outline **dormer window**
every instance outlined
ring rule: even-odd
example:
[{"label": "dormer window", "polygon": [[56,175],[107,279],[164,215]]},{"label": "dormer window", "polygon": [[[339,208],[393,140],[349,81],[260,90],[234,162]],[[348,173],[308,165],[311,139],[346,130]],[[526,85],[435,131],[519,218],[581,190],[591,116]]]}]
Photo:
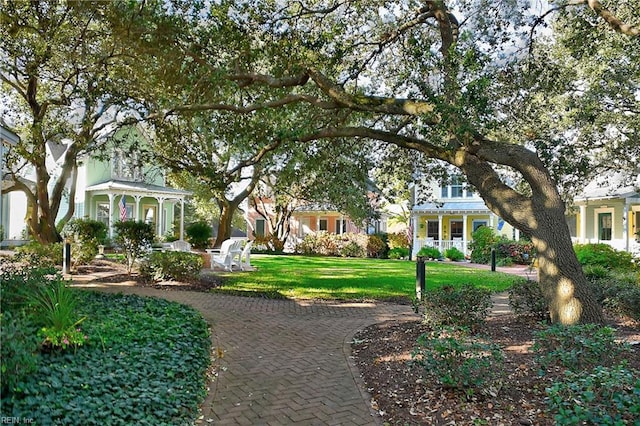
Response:
[{"label": "dormer window", "polygon": [[[461,178],[457,176],[453,176],[451,179],[450,185],[445,185],[441,187],[441,198],[460,198],[464,197],[465,189]],[[472,195],[467,194],[468,197]]]},{"label": "dormer window", "polygon": [[134,181],[142,181],[143,177],[140,164],[137,153],[133,152],[126,152],[120,149],[114,150],[113,161],[112,177],[116,179]]}]

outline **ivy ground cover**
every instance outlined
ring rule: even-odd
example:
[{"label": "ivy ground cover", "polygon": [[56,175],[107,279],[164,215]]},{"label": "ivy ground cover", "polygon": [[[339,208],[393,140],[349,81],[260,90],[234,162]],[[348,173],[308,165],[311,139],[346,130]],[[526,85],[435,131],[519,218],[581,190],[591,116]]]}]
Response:
[{"label": "ivy ground cover", "polygon": [[[347,258],[307,256],[257,255],[251,257],[251,263],[257,270],[244,273],[235,272],[226,274],[222,285],[219,290],[233,292],[279,295],[283,297],[304,298],[320,298],[344,300],[377,299],[382,300],[415,299],[416,263],[408,261],[381,259]],[[469,283],[475,286],[495,292],[507,290],[515,281],[523,279],[516,276],[472,268],[453,262],[426,262],[426,286],[428,290],[447,285],[456,287]]]},{"label": "ivy ground cover", "polygon": [[197,417],[199,404],[206,395],[206,373],[210,358],[210,342],[208,325],[198,312],[189,307],[168,301],[127,295],[112,295],[89,292],[80,292],[81,315],[88,317],[82,324],[82,331],[88,335],[88,343],[74,350],[39,354],[37,371],[23,380],[8,394],[2,396],[2,417],[27,419],[38,425],[59,424],[72,425],[164,425],[191,424]]}]

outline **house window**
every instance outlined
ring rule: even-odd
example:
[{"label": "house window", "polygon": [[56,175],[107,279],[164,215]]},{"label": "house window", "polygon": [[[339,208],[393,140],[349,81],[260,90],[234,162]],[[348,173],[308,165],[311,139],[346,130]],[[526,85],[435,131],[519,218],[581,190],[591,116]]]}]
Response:
[{"label": "house window", "polygon": [[448,192],[449,187],[447,186],[442,186],[441,191],[441,197],[443,198],[447,198],[449,197]]},{"label": "house window", "polygon": [[319,222],[319,231],[328,231],[328,220],[326,219],[320,219]]},{"label": "house window", "polygon": [[612,213],[598,213],[598,224],[599,230],[598,234],[599,236],[599,240],[604,241],[608,241],[612,240]]},{"label": "house window", "polygon": [[138,157],[135,152],[126,152],[118,149],[114,151],[113,158],[113,176],[114,178],[132,181],[142,181],[142,172],[139,164]]},{"label": "house window", "polygon": [[263,219],[256,219],[255,222],[255,236],[258,237],[264,237],[265,235],[265,220]]},{"label": "house window", "polygon": [[154,229],[156,229],[156,207],[154,206],[144,205],[146,206],[143,206],[144,215],[143,219],[145,223],[153,225]]},{"label": "house window", "polygon": [[336,233],[339,234],[347,233],[346,232],[346,220],[342,219],[336,219],[335,224]]},{"label": "house window", "polygon": [[109,204],[105,203],[99,203],[97,206],[96,220],[103,223],[108,227],[109,225]]},{"label": "house window", "polygon": [[479,228],[483,226],[488,226],[488,222],[485,220],[473,220],[472,225],[472,229],[474,233],[478,228]]},{"label": "house window", "polygon": [[462,182],[461,182],[459,177],[453,177],[452,180],[451,189],[451,193],[450,197],[453,198],[461,198],[463,195],[463,187]]},{"label": "house window", "polygon": [[432,238],[435,240],[439,240],[439,225],[438,221],[427,221],[427,238]]},{"label": "house window", "polygon": [[454,239],[458,238],[462,239],[463,237],[463,222],[459,220],[453,220],[450,222],[451,238]]}]

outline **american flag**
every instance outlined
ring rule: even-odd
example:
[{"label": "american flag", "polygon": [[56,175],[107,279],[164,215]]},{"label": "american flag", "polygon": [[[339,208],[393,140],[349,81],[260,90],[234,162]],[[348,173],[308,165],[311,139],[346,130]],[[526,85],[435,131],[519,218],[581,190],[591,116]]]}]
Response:
[{"label": "american flag", "polygon": [[120,220],[122,221],[126,221],[127,217],[126,200],[126,198],[124,194],[123,194],[120,200],[119,204],[120,216]]}]

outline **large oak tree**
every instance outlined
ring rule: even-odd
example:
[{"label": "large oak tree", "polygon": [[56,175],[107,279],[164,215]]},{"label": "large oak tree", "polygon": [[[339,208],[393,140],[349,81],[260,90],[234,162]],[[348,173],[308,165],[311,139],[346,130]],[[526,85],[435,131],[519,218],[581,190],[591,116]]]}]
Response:
[{"label": "large oak tree", "polygon": [[[311,131],[293,132],[282,137],[302,142],[324,139],[378,140],[413,150],[459,169],[493,212],[532,237],[538,253],[539,279],[555,323],[601,322],[602,311],[590,291],[573,250],[570,233],[565,221],[566,205],[556,171],[578,170],[580,179],[588,178],[592,159],[585,160],[584,152],[571,148],[583,128],[554,117],[563,96],[577,100],[586,83],[574,79],[566,63],[548,49],[561,49],[564,29],[552,26],[561,20],[577,27],[586,21],[595,37],[583,41],[590,48],[612,46],[610,58],[605,56],[597,59],[624,64],[624,44],[637,48],[637,12],[630,2],[617,2],[613,11],[596,0],[553,2],[553,13],[531,11],[529,1],[498,2],[478,0],[442,1],[353,1],[252,2],[248,3],[222,2],[218,8],[228,19],[226,26],[247,35],[243,50],[225,51],[231,60],[211,62],[210,73],[221,86],[233,82],[247,94],[241,103],[234,99],[211,98],[196,108],[223,109],[246,115],[261,109],[287,108],[302,103],[312,110],[343,118],[338,122],[322,122]],[[633,97],[624,99],[637,112],[637,70],[633,65],[631,74],[624,83]],[[621,145],[632,146],[628,141],[637,139],[636,128],[622,124],[617,129],[628,134]],[[203,50],[191,52],[198,63],[208,63]],[[530,116],[523,117],[513,106],[530,106]],[[555,134],[549,135],[545,122],[553,121]],[[603,109],[591,104],[598,117],[605,117]],[[596,101],[610,100],[601,92],[595,92]],[[575,56],[575,61],[583,65],[591,59]],[[550,34],[538,30],[543,24],[550,26]],[[575,111],[582,101],[564,107]],[[594,125],[590,135],[603,135]],[[181,105],[176,111],[197,107]]]}]

